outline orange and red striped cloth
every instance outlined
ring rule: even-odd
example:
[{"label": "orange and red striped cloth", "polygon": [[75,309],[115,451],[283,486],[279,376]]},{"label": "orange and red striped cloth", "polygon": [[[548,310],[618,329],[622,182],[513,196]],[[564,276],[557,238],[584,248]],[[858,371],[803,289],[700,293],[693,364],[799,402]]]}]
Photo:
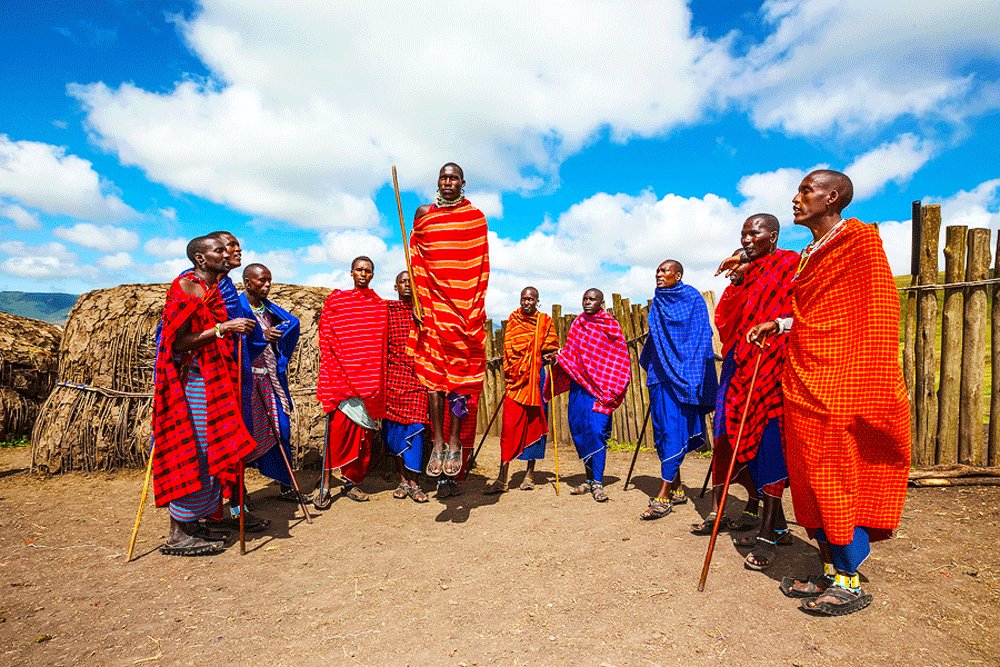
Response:
[{"label": "orange and red striped cloth", "polygon": [[559,349],[559,342],[550,316],[540,312],[527,316],[518,308],[509,316],[504,334],[503,370],[504,374],[506,395],[521,405],[542,406],[542,398],[539,380],[543,364],[541,356]]},{"label": "orange and red striped cloth", "polygon": [[454,207],[432,206],[428,212],[415,221],[410,243],[412,262],[412,277],[423,312],[423,323],[410,338],[409,348],[412,352],[417,379],[430,390],[467,393],[482,383],[485,375],[485,298],[489,274],[487,222],[483,214],[466,199]]},{"label": "orange and red striped cloth", "polygon": [[795,278],[792,291],[794,324],[789,334],[783,377],[786,457],[797,523],[809,529],[822,528],[832,545],[850,544],[856,526],[871,528],[871,538],[886,537],[898,526],[904,502],[910,461],[910,424],[908,399],[899,361],[899,301],[892,274],[876,228],[851,218],[838,234],[815,251]]},{"label": "orange and red striped cloth", "polygon": [[384,417],[385,405],[384,387],[388,324],[388,309],[386,303],[372,289],[335,290],[327,297],[321,313],[319,327],[320,368],[316,395],[326,412],[335,411],[343,400],[353,397],[363,398],[368,414],[375,419]]}]

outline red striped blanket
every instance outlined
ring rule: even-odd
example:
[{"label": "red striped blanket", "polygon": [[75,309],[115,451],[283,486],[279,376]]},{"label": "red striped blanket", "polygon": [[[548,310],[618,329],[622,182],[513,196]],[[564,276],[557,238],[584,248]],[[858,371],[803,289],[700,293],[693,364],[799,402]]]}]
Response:
[{"label": "red striped blanket", "polygon": [[525,316],[519,308],[509,316],[504,334],[504,351],[503,364],[506,394],[514,401],[523,405],[542,406],[542,399],[539,380],[542,366],[542,355],[557,350],[559,345],[551,317],[538,311],[532,316]]}]

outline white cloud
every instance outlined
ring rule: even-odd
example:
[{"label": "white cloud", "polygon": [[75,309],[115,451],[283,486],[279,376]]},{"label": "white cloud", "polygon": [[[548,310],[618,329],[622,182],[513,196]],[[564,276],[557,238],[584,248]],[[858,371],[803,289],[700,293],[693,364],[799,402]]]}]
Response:
[{"label": "white cloud", "polygon": [[933,147],[931,142],[924,141],[912,134],[906,133],[893,142],[887,142],[857,158],[843,171],[852,178],[856,199],[863,200],[875,195],[890,181],[900,184],[904,183],[931,158]]},{"label": "white cloud", "polygon": [[36,246],[29,245],[20,241],[0,242],[0,252],[10,257],[0,264],[0,270],[12,276],[37,280],[61,280],[93,275],[93,271],[80,266],[76,255],[68,250],[63,244],[52,242]]},{"label": "white cloud", "polygon": [[126,252],[119,252],[114,254],[105,256],[98,259],[96,263],[103,268],[110,270],[120,270],[133,266],[133,261],[131,255]]},{"label": "white cloud", "polygon": [[496,192],[481,191],[477,192],[469,192],[466,196],[490,221],[502,219],[503,215],[503,206],[501,193]]},{"label": "white cloud", "polygon": [[183,270],[191,268],[191,262],[186,258],[170,259],[146,265],[139,267],[139,271],[149,280],[156,282],[172,282]]},{"label": "white cloud", "polygon": [[41,223],[36,215],[15,204],[4,204],[0,201],[0,217],[11,220],[15,225],[17,229],[28,231],[31,230],[37,230],[41,228]]},{"label": "white cloud", "polygon": [[27,141],[11,141],[7,135],[0,134],[0,195],[15,199],[26,207],[47,213],[97,221],[111,221],[134,217],[139,214],[122,201],[118,195],[107,192],[109,186],[102,181],[90,162],[67,152],[63,148],[43,143]]},{"label": "white cloud", "polygon": [[171,207],[165,207],[158,210],[159,214],[166,219],[176,223],[177,220],[177,213],[175,208]]},{"label": "white cloud", "polygon": [[186,258],[186,248],[189,240],[181,237],[167,238],[154,237],[146,241],[143,245],[144,250],[148,254],[161,259],[171,259]]},{"label": "white cloud", "polygon": [[133,231],[109,225],[100,226],[89,223],[79,223],[71,227],[56,227],[53,231],[54,236],[100,252],[111,253],[115,251],[132,251],[138,246],[138,235]]},{"label": "white cloud", "polygon": [[989,28],[1000,22],[1000,4],[979,0],[884,2],[868,0],[767,0],[761,9],[774,31],[761,43],[751,48],[740,64],[741,71],[721,91],[749,109],[754,123],[761,128],[779,128],[791,134],[818,135],[833,129],[850,134],[885,125],[901,117],[958,121],[989,107],[996,108],[995,82],[973,72],[975,59],[1000,56],[1000,41],[988,38]]}]

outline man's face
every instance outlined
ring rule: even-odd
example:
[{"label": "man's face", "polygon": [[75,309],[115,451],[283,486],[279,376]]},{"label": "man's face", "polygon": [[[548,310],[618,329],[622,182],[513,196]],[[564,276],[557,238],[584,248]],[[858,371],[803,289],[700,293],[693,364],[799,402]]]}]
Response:
[{"label": "man's face", "polygon": [[394,287],[399,297],[399,300],[408,301],[412,300],[412,288],[408,272],[404,271],[397,276]]},{"label": "man's face", "polygon": [[242,251],[238,241],[234,236],[226,234],[219,237],[224,244],[229,255],[228,266],[229,269],[238,268],[241,264]]},{"label": "man's face", "polygon": [[585,314],[592,315],[598,313],[604,306],[603,296],[598,290],[588,290],[583,294],[582,305],[582,309]]},{"label": "man's face", "polygon": [[228,271],[230,266],[230,256],[223,241],[218,238],[211,238],[203,247],[202,252],[196,254],[196,259],[200,256],[202,261],[199,266],[204,269],[216,273],[223,273]]},{"label": "man's face", "polygon": [[440,171],[438,181],[438,188],[442,197],[449,200],[457,199],[460,195],[465,183],[460,171],[454,165],[445,165]]},{"label": "man's face", "polygon": [[520,308],[523,314],[527,316],[531,316],[537,312],[537,308],[539,297],[538,292],[531,288],[522,290],[520,297]]},{"label": "man's face", "polygon": [[677,269],[676,265],[669,261],[664,261],[658,267],[656,271],[656,282],[657,288],[667,288],[676,286],[680,282],[682,275]]},{"label": "man's face", "polygon": [[266,268],[253,271],[244,276],[244,290],[258,299],[266,299],[270,291],[272,280],[271,272]]},{"label": "man's face", "polygon": [[831,191],[829,187],[822,179],[809,174],[800,184],[797,193],[793,199],[793,216],[795,224],[808,226],[812,222],[818,221],[821,217],[827,213],[829,198]]},{"label": "man's face", "polygon": [[741,244],[748,257],[752,260],[766,255],[773,251],[776,245],[778,233],[767,229],[760,218],[751,218],[744,223],[741,234]]},{"label": "man's face", "polygon": [[356,289],[360,289],[367,288],[374,274],[374,269],[372,264],[365,260],[358,260],[352,265],[351,274]]}]

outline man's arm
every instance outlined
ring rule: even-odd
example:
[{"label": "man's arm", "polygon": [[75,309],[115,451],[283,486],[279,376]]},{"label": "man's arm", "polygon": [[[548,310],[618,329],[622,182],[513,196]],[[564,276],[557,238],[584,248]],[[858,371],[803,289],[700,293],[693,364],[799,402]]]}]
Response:
[{"label": "man's arm", "polygon": [[236,318],[218,324],[214,327],[200,332],[193,332],[190,319],[186,320],[179,328],[172,347],[172,351],[178,354],[195,350],[203,347],[217,338],[222,338],[231,333],[245,334],[252,332],[257,325],[255,321],[244,318]]}]

